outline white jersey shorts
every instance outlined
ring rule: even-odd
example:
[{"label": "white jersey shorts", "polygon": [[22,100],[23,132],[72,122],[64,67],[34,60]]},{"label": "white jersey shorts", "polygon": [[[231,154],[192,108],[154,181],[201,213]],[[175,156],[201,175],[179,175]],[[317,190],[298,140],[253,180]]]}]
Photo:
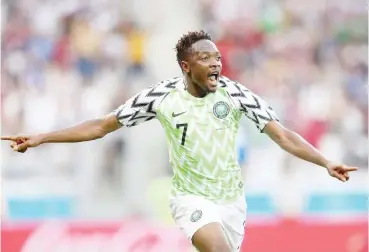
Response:
[{"label": "white jersey shorts", "polygon": [[187,195],[182,196],[175,196],[170,199],[170,208],[171,214],[177,226],[184,232],[187,237],[191,240],[196,231],[207,224],[214,222],[220,223],[221,224],[228,239],[228,241],[233,251],[239,251],[244,237],[244,233],[246,222],[246,204],[244,195],[234,201],[225,203],[220,203],[209,200],[199,196]]}]

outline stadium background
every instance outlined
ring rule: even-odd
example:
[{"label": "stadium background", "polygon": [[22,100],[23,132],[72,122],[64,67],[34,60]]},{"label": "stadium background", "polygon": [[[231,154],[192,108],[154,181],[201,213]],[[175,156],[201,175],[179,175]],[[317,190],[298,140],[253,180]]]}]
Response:
[{"label": "stadium background", "polygon": [[[183,1],[161,0],[83,0],[3,0],[2,5],[1,118],[2,134],[35,133],[63,127],[108,113],[138,91],[160,80],[180,75],[173,48],[180,35],[192,29],[204,29],[211,33],[223,55],[224,74],[239,81],[264,98],[275,108],[283,124],[298,132],[330,158],[361,167],[348,183],[342,184],[330,178],[324,170],[285,154],[265,136],[259,134],[246,119],[242,124],[238,145],[240,161],[244,172],[248,205],[248,221],[244,251],[271,252],[358,252],[367,251],[367,182],[368,156],[367,37],[368,25],[366,0],[312,0],[306,1],[284,0],[189,0]],[[13,153],[6,143],[1,144],[1,185],[2,248],[3,252],[170,251],[188,251],[188,244],[174,226],[168,213],[166,198],[171,172],[168,162],[163,131],[157,120],[136,127],[121,130],[97,141],[78,144],[46,145],[23,154]]]}]

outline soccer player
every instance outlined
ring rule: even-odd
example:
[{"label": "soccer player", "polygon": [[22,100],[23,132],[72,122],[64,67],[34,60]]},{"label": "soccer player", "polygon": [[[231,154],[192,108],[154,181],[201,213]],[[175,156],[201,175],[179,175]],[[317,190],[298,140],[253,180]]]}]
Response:
[{"label": "soccer player", "polygon": [[236,137],[241,116],[246,115],[255,125],[259,131],[266,134],[284,150],[302,159],[327,169],[329,175],[344,182],[349,179],[349,172],[358,170],[356,168],[329,161],[317,150],[298,135],[282,126],[273,110],[265,101],[242,85],[221,75],[221,55],[209,35],[205,31],[191,32],[181,37],[176,46],[177,60],[184,76],[163,81],[140,92],[111,113],[99,119],[87,121],[72,127],[46,133],[24,136],[12,136],[2,137],[2,140],[10,140],[13,151],[24,152],[29,148],[47,143],[78,142],[98,139],[122,127],[131,127],[152,119],[157,118],[165,130],[173,173],[170,207],[173,218],[178,226],[200,252],[222,252],[239,251],[243,239],[246,220],[246,208],[242,178],[236,152]]}]

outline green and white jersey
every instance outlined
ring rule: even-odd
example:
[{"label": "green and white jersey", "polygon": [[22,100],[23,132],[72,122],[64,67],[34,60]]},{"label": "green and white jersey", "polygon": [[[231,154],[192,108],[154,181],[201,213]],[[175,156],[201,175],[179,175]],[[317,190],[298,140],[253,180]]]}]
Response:
[{"label": "green and white jersey", "polygon": [[233,199],[243,194],[243,183],[236,150],[236,140],[240,119],[243,114],[253,121],[261,132],[268,122],[278,119],[272,109],[266,102],[239,83],[222,76],[219,80],[219,86],[217,91],[202,98],[198,98],[191,95],[186,91],[183,78],[176,78],[160,82],[156,85],[142,91],[118,108],[114,113],[120,122],[127,127],[135,126],[142,122],[157,118],[165,130],[170,159],[174,174],[172,182],[172,195],[198,195],[213,200],[226,200]]}]

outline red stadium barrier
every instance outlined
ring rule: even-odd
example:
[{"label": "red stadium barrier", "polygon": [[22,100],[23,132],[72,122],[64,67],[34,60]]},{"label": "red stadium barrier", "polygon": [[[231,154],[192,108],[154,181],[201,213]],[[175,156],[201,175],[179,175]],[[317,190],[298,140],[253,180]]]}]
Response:
[{"label": "red stadium barrier", "polygon": [[[189,244],[185,237],[175,228],[167,228],[141,221],[126,221],[122,223],[77,223],[50,222],[30,224],[3,223],[1,234],[2,240],[1,251],[8,252],[124,252],[189,252]],[[261,225],[249,225],[244,246],[242,252],[332,252],[365,252],[364,247],[368,236],[367,221],[342,224],[313,224],[283,221],[277,223]]]},{"label": "red stadium barrier", "polygon": [[368,223],[366,218],[359,221],[340,223],[330,223],[322,221],[304,222],[284,220],[277,223],[266,225],[250,225],[246,230],[245,238],[242,252],[331,252],[367,252],[368,236]]},{"label": "red stadium barrier", "polygon": [[36,224],[7,224],[2,226],[1,235],[2,240],[1,249],[2,252],[158,252],[169,251],[188,252],[190,247],[188,240],[182,234],[179,230],[171,228],[160,227],[154,224],[138,221],[125,221],[123,224],[118,222],[112,223],[73,223],[51,222]]}]

